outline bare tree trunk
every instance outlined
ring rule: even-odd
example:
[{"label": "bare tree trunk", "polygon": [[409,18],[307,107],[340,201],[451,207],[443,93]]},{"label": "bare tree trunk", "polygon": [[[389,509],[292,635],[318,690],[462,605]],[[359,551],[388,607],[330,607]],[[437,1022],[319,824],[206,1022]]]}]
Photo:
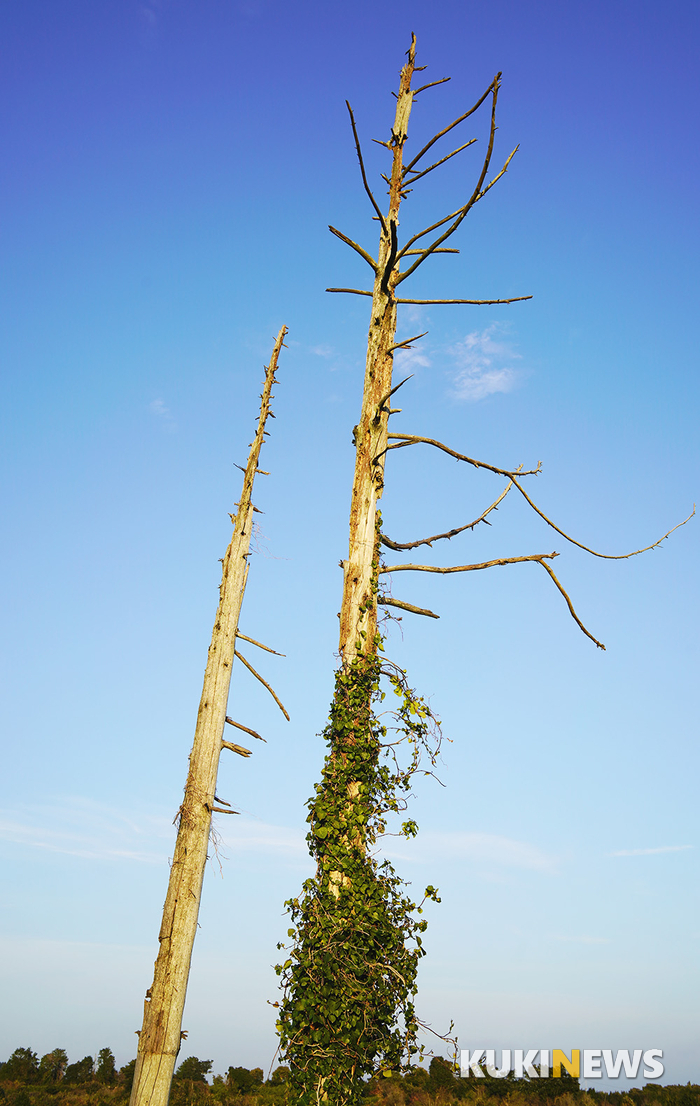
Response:
[{"label": "bare tree trunk", "polygon": [[240,612],[248,571],[248,559],[253,520],[252,491],[267,420],[278,357],[288,328],[282,327],[276,340],[270,363],[266,370],[257,430],[248,458],[241,497],[234,520],[234,532],[224,558],[219,604],[209,650],[183,802],[179,814],[179,826],[159,937],[160,944],[152,987],[147,991],[130,1106],[166,1106],[182,1036],[182,1020],[209,842],[212,812],[233,813],[214,805],[220,752],[224,746],[248,756],[248,751],[223,741],[230,682]]},{"label": "bare tree trunk", "polygon": [[[376,652],[377,610],[377,589],[376,585],[379,545],[376,523],[377,503],[383,492],[384,470],[397,317],[397,308],[394,293],[399,273],[397,261],[397,232],[399,211],[404,183],[403,156],[413,98],[411,83],[415,65],[415,37],[413,37],[407,61],[401,72],[391,144],[393,160],[389,194],[390,200],[388,215],[384,217],[371,196],[382,229],[373,290],[361,419],[355,430],[356,461],[351,503],[349,557],[343,564],[344,580],[340,622],[340,652],[343,664],[347,667],[355,656]],[[368,191],[357,137],[354,133],[364,181]]]}]

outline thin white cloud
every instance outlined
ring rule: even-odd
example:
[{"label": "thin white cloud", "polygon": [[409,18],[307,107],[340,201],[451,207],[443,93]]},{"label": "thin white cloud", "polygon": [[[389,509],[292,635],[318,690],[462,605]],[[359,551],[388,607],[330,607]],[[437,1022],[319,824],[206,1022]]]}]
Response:
[{"label": "thin white cloud", "polygon": [[492,394],[509,392],[516,384],[520,375],[512,364],[522,358],[503,337],[506,328],[503,324],[495,323],[482,330],[469,332],[464,339],[448,348],[448,353],[456,364],[452,372],[452,394],[456,399],[474,403]]},{"label": "thin white cloud", "polygon": [[[40,805],[27,804],[0,811],[0,839],[15,845],[94,860],[124,860],[137,863],[160,864],[172,853],[176,832],[172,822],[172,814],[155,815],[151,812],[106,807],[89,799],[72,797]],[[235,827],[223,826],[218,819],[216,827],[226,854],[233,857],[249,853],[275,854],[295,859],[308,855],[304,829],[273,825],[245,818],[236,818]]]},{"label": "thin white cloud", "polygon": [[162,398],[155,398],[149,405],[149,411],[155,416],[162,421],[163,425],[169,430],[174,430],[178,428],[170,410]]},{"label": "thin white cloud", "polygon": [[[506,867],[553,873],[556,868],[556,858],[525,842],[498,835],[474,832],[435,832],[428,831],[420,833],[410,848],[399,847],[402,857],[421,860],[434,859],[437,855],[450,860],[459,860],[490,867]],[[399,850],[391,849],[392,853],[398,855]],[[390,846],[385,846],[385,851],[390,852]]]},{"label": "thin white cloud", "polygon": [[695,847],[691,845],[677,845],[673,846],[666,846],[615,851],[607,855],[615,857],[631,856],[652,855],[685,851]]},{"label": "thin white cloud", "polygon": [[572,936],[557,935],[553,935],[555,940],[563,942],[574,943],[589,945],[609,944],[611,939],[586,935]]}]

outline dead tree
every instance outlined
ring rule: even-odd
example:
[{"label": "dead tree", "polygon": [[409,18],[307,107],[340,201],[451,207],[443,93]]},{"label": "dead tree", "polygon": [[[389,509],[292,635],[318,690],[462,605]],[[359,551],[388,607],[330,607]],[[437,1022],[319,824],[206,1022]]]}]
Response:
[{"label": "dead tree", "polygon": [[[448,539],[485,521],[514,487],[556,534],[596,557],[607,557],[564,533],[531,499],[524,482],[541,469],[510,469],[482,462],[429,437],[388,431],[392,397],[405,382],[392,383],[394,354],[425,336],[395,340],[399,304],[504,305],[532,298],[526,295],[504,299],[447,298],[421,299],[402,295],[404,283],[426,262],[439,254],[459,252],[446,245],[478,202],[482,201],[507,171],[517,149],[491,174],[501,73],[497,74],[475,104],[429,139],[411,159],[404,158],[413,99],[443,80],[412,88],[416,67],[414,35],[401,73],[391,137],[379,143],[387,149],[392,165],[383,178],[388,186],[388,209],[383,210],[369,185],[353,110],[346,101],[362,182],[380,230],[377,256],[334,226],[328,228],[363,259],[374,274],[372,288],[330,288],[326,291],[370,297],[371,311],[361,416],[354,432],[356,456],[350,515],[349,554],[343,563],[343,591],[340,618],[340,664],[326,737],[329,748],[322,779],[309,803],[309,844],[318,868],[301,896],[288,904],[295,927],[287,961],[278,968],[284,988],[280,1019],[282,1048],[291,1067],[293,1091],[299,1103],[350,1103],[362,1097],[362,1078],[379,1069],[389,1072],[407,1061],[416,1050],[417,1021],[412,1003],[423,922],[416,922],[391,867],[379,864],[370,851],[384,830],[386,813],[402,809],[399,795],[416,764],[415,750],[426,735],[427,707],[407,687],[401,673],[382,658],[382,640],[378,632],[378,606],[391,606],[432,618],[437,614],[381,592],[381,580],[400,572],[471,572],[531,562],[541,565],[563,597],[580,629],[600,648],[605,648],[584,626],[550,564],[557,552],[534,553],[445,568],[409,563],[384,565],[381,550],[404,551]],[[386,456],[391,451],[421,444],[435,448],[476,469],[485,469],[507,479],[503,492],[478,518],[442,533],[401,544],[382,533],[378,505],[383,492]],[[473,188],[454,210],[399,242],[400,206],[417,182],[472,145],[471,138],[426,167],[426,156],[440,140],[473,115],[485,101],[491,106],[488,138]],[[382,674],[390,677],[402,699],[398,727],[412,744],[412,763],[388,785],[385,752],[395,752],[372,708]],[[415,824],[407,822],[402,831],[412,836]]]},{"label": "dead tree", "polygon": [[166,1106],[176,1060],[184,1034],[182,1020],[213,814],[236,814],[229,803],[215,795],[220,753],[224,748],[244,757],[251,756],[251,750],[223,738],[226,723],[261,740],[265,740],[254,730],[226,716],[232,667],[235,656],[268,690],[288,721],[290,717],[272,688],[236,648],[237,638],[269,652],[275,651],[238,631],[238,622],[248,574],[248,559],[256,509],[251,499],[256,474],[267,475],[258,466],[268,416],[274,417],[270,407],[278,357],[288,328],[282,327],[277,337],[270,362],[266,368],[257,429],[244,471],[243,486],[236,514],[232,514],[233,534],[224,557],[220,597],[209,650],[183,801],[178,813],[179,825],[159,936],[160,944],[153,982],[146,995],[130,1106]]}]

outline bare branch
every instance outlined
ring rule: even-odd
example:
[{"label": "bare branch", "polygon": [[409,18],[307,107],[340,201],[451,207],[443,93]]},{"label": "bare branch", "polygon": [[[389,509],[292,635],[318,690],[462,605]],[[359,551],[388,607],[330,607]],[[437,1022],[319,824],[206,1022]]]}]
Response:
[{"label": "bare branch", "polygon": [[466,119],[478,109],[492,91],[492,90],[502,74],[498,73],[494,80],[474,106],[434,136],[421,150],[404,169],[404,175],[412,169],[413,167],[436,142],[447,133]]},{"label": "bare branch", "polygon": [[244,757],[248,757],[252,755],[252,751],[246,748],[222,739],[221,746],[222,747],[234,752]]},{"label": "bare branch", "polygon": [[468,529],[473,530],[478,523],[485,522],[488,526],[487,516],[490,512],[497,509],[513,485],[511,480],[499,497],[473,522],[444,533],[434,535],[428,538],[406,543],[400,543],[394,542],[385,535],[380,533],[381,544],[395,551],[407,550],[423,545],[431,546],[434,541],[451,538]]},{"label": "bare branch", "polygon": [[690,515],[680,523],[675,526],[654,543],[647,546],[622,555],[609,555],[598,552],[584,545],[571,537],[562,530],[553,522],[538,508],[515,478],[512,481],[535,512],[552,528],[569,542],[596,557],[603,559],[610,559],[614,560],[627,559],[656,548],[676,530],[687,523],[696,513],[695,504]]},{"label": "bare branch", "polygon": [[377,406],[377,410],[380,411],[389,398],[403,386],[408,380],[412,379],[414,374],[411,374],[394,387],[382,398]]},{"label": "bare branch", "polygon": [[437,440],[411,435],[388,433],[388,439],[399,439],[395,445],[390,445],[386,449],[394,449],[415,444],[428,444],[445,452],[456,459],[470,464],[477,469],[483,468],[494,473],[508,477],[518,486],[515,479],[517,476],[538,475],[541,470],[540,463],[535,470],[522,470],[521,466],[513,470],[505,470],[458,453]]},{"label": "bare branch", "polygon": [[377,270],[377,264],[368,252],[357,243],[333,226],[329,224],[329,230],[342,241],[352,247],[371,267],[376,272]]},{"label": "bare branch", "polygon": [[437,440],[410,435],[390,433],[388,439],[398,439],[396,444],[387,446],[388,450],[419,443],[432,445],[458,460],[466,462],[477,468],[482,468],[510,478],[515,486],[535,512],[551,527],[567,541],[596,557],[615,560],[626,559],[656,548],[676,530],[687,523],[696,513],[695,505],[687,518],[672,528],[657,541],[645,547],[620,555],[609,555],[598,552],[573,538],[557,526],[533,501],[519,482],[518,476],[537,475],[540,471],[539,464],[536,470],[515,471],[503,470],[458,453]]},{"label": "bare branch", "polygon": [[[456,248],[436,248],[432,253],[439,254],[459,254],[460,250]],[[425,251],[419,248],[414,250],[410,249],[408,250],[402,251],[402,256],[419,255]]]},{"label": "bare branch", "polygon": [[227,716],[225,720],[226,723],[245,732],[259,740],[266,743],[266,739],[264,738],[255,731],[249,728]]},{"label": "bare branch", "polygon": [[413,91],[413,95],[414,97],[421,92],[430,88],[447,82],[451,80],[451,77],[448,77],[428,83]]},{"label": "bare branch", "polygon": [[472,139],[453,151],[429,167],[410,179],[407,183],[412,186],[416,181],[444,163],[463,150],[475,143],[478,139]]},{"label": "bare branch", "polygon": [[398,608],[417,614],[438,619],[441,617],[428,609],[424,609],[408,603],[384,596],[378,596],[377,601],[379,605],[392,606]]},{"label": "bare branch", "polygon": [[240,812],[230,809],[226,809],[221,807],[213,806],[209,806],[210,813],[220,813],[225,814],[238,815]]},{"label": "bare branch", "polygon": [[379,574],[386,574],[399,571],[423,571],[431,573],[448,574],[457,572],[476,571],[504,565],[534,561],[540,562],[546,559],[551,559],[558,556],[557,551],[549,554],[528,555],[511,558],[501,558],[481,563],[450,567],[443,567],[409,564],[379,567]]},{"label": "bare branch", "polygon": [[[449,305],[465,304],[472,305],[491,305],[508,304],[532,299],[533,295],[527,295],[505,299],[485,300],[461,299],[430,299],[396,298],[396,303],[401,304],[411,304],[434,305],[444,304]],[[351,290],[333,289],[327,289],[327,291],[349,291]]]},{"label": "bare branch", "polygon": [[553,571],[550,566],[545,563],[545,561],[540,561],[541,565],[547,572],[560,592],[566,600],[570,613],[584,634],[596,644],[601,650],[606,651],[605,645],[599,641],[589,632],[576,613],[570,598]]},{"label": "bare branch", "polygon": [[[398,279],[398,283],[410,276],[431,253],[455,232],[472,207],[480,200],[488,189],[482,190],[485,179],[488,172],[493,151],[496,129],[496,112],[498,93],[500,85],[497,79],[493,85],[492,108],[489,140],[482,170],[471,197],[445,232],[435,240],[413,264]],[[510,162],[516,151],[514,149],[497,178],[498,180],[505,173]],[[406,244],[411,245],[415,237]]]},{"label": "bare branch", "polygon": [[362,295],[367,296],[373,296],[373,291],[361,290],[350,288],[326,288],[325,291],[331,293],[345,293]]},{"label": "bare branch", "polygon": [[358,135],[353,112],[349,103],[346,99],[346,105],[348,109],[350,117],[363,183],[366,192],[376,212],[384,232],[387,233],[386,223],[383,215],[368,184]]},{"label": "bare branch", "polygon": [[234,656],[238,658],[249,670],[267,689],[288,721],[290,721],[289,715],[278,697],[272,688],[244,657],[236,650],[234,650]]},{"label": "bare branch", "polygon": [[395,350],[403,348],[411,348],[409,343],[416,341],[424,336],[426,336],[428,332],[424,332],[420,334],[396,343],[388,348],[387,353],[393,353]]},{"label": "bare branch", "polygon": [[237,630],[236,632],[236,636],[268,652],[278,656],[284,657],[287,655],[282,654],[243,634]]}]

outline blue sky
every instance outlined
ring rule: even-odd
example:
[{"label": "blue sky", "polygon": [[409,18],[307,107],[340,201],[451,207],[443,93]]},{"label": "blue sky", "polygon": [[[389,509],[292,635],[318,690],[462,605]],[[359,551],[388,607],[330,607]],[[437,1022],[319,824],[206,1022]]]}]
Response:
[{"label": "blue sky", "polygon": [[[698,494],[697,232],[699,7],[688,2],[408,2],[395,6],[247,0],[26,3],[3,11],[2,291],[4,780],[0,840],[9,894],[0,936],[5,976],[0,1049],[66,1047],[73,1060],[109,1044],[122,1064],[134,1055],[143,994],[150,982],[167,870],[232,510],[273,334],[289,325],[259,500],[261,526],[240,628],[287,654],[259,662],[292,715],[289,725],[245,671],[234,671],[231,711],[269,739],[248,762],[222,763],[219,792],[244,813],[220,826],[222,861],[208,872],[185,1020],[187,1051],[226,1065],[269,1066],[274,1054],[275,944],[287,931],[282,905],[307,875],[303,806],[321,769],[323,729],[332,687],[353,452],[350,437],[360,409],[367,301],[324,294],[327,285],[362,286],[364,264],[326,231],[330,222],[373,250],[377,234],[358,174],[343,99],[353,104],[375,185],[393,112],[391,92],[413,29],[428,78],[453,81],[418,98],[411,121],[411,149],[464,110],[502,69],[497,160],[521,143],[509,172],[459,230],[460,257],[436,258],[414,277],[416,297],[535,297],[504,308],[403,308],[400,334],[430,333],[399,368],[412,372],[395,429],[432,436],[503,468],[543,461],[535,492],[543,509],[587,544],[613,554],[648,544],[688,515]],[[545,574],[528,564],[460,577],[397,577],[393,594],[441,613],[440,622],[405,617],[386,645],[442,719],[446,742],[439,778],[416,787],[417,842],[386,847],[414,888],[437,883],[443,904],[432,907],[420,991],[420,1013],[439,1030],[454,1019],[461,1041],[474,1047],[664,1048],[668,1082],[697,1081],[697,519],[655,551],[630,561],[596,561],[563,541],[509,494],[495,522],[426,555],[434,565],[558,550],[557,572],[605,654],[581,635]],[[415,448],[391,456],[383,505],[386,532],[403,541],[473,519],[502,490],[498,480]],[[473,177],[486,119],[466,123],[479,144],[418,185],[402,217],[405,233],[456,207]]]}]

